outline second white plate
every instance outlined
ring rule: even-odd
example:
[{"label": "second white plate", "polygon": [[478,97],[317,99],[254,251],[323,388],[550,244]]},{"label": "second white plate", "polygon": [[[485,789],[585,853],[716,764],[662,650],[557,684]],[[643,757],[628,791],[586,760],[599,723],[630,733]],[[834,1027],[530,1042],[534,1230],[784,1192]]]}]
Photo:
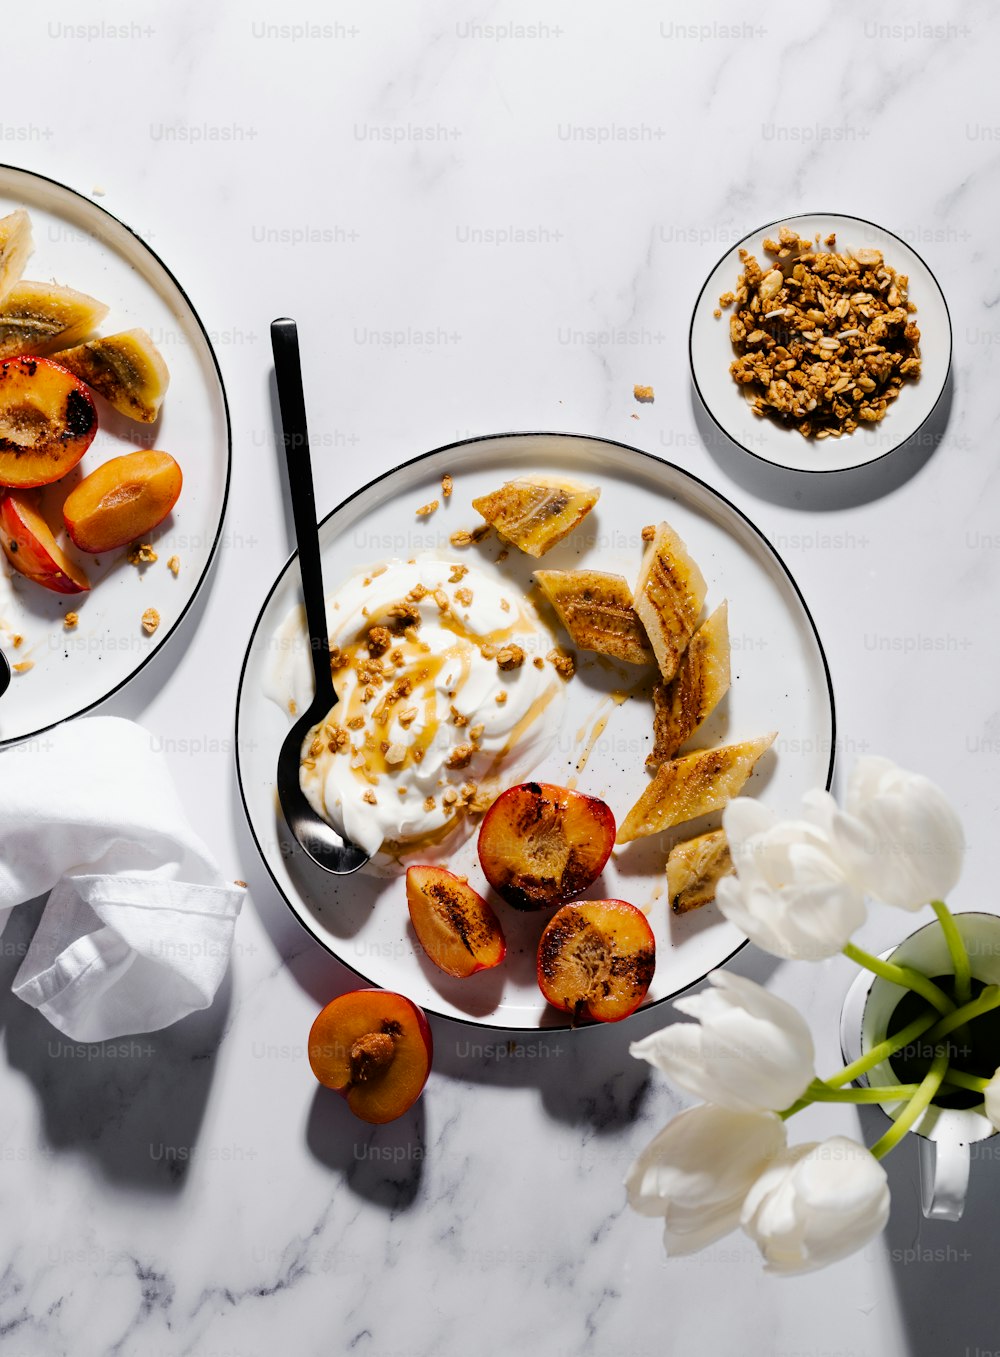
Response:
[{"label": "second white plate", "polygon": [[[565,434],[509,434],[452,444],[406,463],[356,493],[323,521],[320,532],[326,590],[331,593],[359,568],[423,550],[497,570],[525,592],[539,563],[512,548],[501,563],[495,535],[465,554],[449,546],[449,534],[480,522],[471,499],[527,472],[570,475],[601,487],[601,500],[583,525],[544,557],[546,568],[591,567],[635,578],[642,557],[642,526],[666,518],[683,537],[709,583],[708,608],[728,598],[733,672],[731,692],[691,743],[694,748],[780,732],[746,789],[777,809],[792,812],[807,788],[830,785],[835,731],[834,704],[825,657],[806,605],[785,566],[756,528],[734,507],[703,483],[674,466],[622,444]],[[237,761],[241,792],[252,833],[276,886],[309,932],[334,955],[371,983],[403,993],[431,1012],[489,1027],[520,1030],[565,1027],[565,1016],[547,1006],[536,985],[535,960],[538,939],[551,911],[522,914],[493,899],[509,942],[504,964],[462,982],[442,974],[424,956],[409,925],[403,877],[388,880],[360,874],[338,880],[315,867],[290,840],[277,804],[274,769],[290,718],[265,693],[274,634],[300,599],[298,562],[294,555],[280,572],[254,627],[242,672],[237,709]],[[555,748],[531,776],[564,786],[568,779],[609,803],[619,824],[649,780],[643,763],[652,741],[652,707],[640,668],[609,664],[581,651]],[[711,906],[679,918],[671,915],[666,902],[663,835],[618,849],[587,896],[625,899],[646,911],[657,939],[657,966],[647,1003],[660,1002],[696,982],[725,961],[746,939]],[[488,897],[473,835],[452,853],[448,865]],[[454,477],[454,493],[431,518],[414,518],[414,508],[438,497],[444,472]],[[617,706],[608,693],[627,684],[635,697]],[[708,819],[673,832],[678,840],[709,827]],[[580,759],[592,737],[593,747],[582,769]]]},{"label": "second white plate", "polygon": [[[814,213],[778,219],[747,235],[720,260],[705,282],[694,308],[690,331],[690,358],[693,380],[704,405],[713,420],[731,440],[758,459],[789,469],[810,473],[843,471],[880,460],[915,436],[929,418],[945,389],[951,362],[952,334],[947,304],[936,278],[921,257],[903,240],[878,225],[854,217],[831,213]],[[907,384],[882,422],[861,427],[851,435],[817,441],[752,413],[741,388],[733,380],[728,369],[734,356],[729,334],[730,309],[715,317],[721,294],[734,290],[742,265],[738,253],[743,248],[763,262],[763,240],[775,235],[780,225],[788,225],[806,239],[837,233],[836,249],[880,248],[888,265],[909,276],[909,296],[917,308],[914,318],[921,331],[922,372],[917,382]]]}]

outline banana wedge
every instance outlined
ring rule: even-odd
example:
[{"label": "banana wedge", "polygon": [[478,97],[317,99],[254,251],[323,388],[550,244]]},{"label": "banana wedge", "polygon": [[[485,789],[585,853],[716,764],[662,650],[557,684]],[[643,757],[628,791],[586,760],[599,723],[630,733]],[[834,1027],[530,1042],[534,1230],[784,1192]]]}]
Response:
[{"label": "banana wedge", "polygon": [[169,372],[161,354],[145,330],[133,329],[97,339],[59,352],[58,361],[107,400],[119,413],[143,423],[152,423],[156,419],[169,383]]},{"label": "banana wedge", "polygon": [[777,731],[762,738],[709,750],[700,750],[663,764],[620,826],[616,842],[623,843],[660,832],[722,807],[741,790],[758,760],[775,739]]},{"label": "banana wedge", "polygon": [[673,679],[682,656],[695,630],[707,590],[705,580],[682,540],[666,522],[659,524],[646,551],[635,590],[635,607],[652,645],[664,683]]},{"label": "banana wedge", "polygon": [[20,278],[33,246],[30,219],[26,210],[19,209],[0,219],[0,300],[4,297]]},{"label": "banana wedge", "polygon": [[631,591],[624,577],[591,570],[540,570],[534,572],[534,577],[559,616],[568,633],[579,648],[607,655],[632,664],[651,663],[654,657],[643,627],[634,609]]},{"label": "banana wedge", "polygon": [[675,677],[669,684],[657,683],[653,693],[655,746],[646,761],[647,767],[654,768],[674,756],[677,750],[707,718],[724,696],[730,685],[730,653],[727,604],[723,602],[694,635],[682,657]]},{"label": "banana wedge", "polygon": [[596,504],[600,494],[599,488],[585,486],[571,480],[540,476],[529,479],[519,479],[505,483],[499,490],[473,500],[473,507],[506,539],[531,556],[540,557],[576,527]]},{"label": "banana wedge", "polygon": [[0,360],[24,354],[44,356],[78,344],[96,328],[107,313],[108,307],[95,299],[66,287],[21,280],[13,286],[0,304]]},{"label": "banana wedge", "polygon": [[717,883],[721,877],[732,873],[734,867],[724,829],[718,829],[687,841],[676,844],[669,853],[667,864],[667,890],[671,909],[678,914],[683,914],[709,903],[714,899]]}]

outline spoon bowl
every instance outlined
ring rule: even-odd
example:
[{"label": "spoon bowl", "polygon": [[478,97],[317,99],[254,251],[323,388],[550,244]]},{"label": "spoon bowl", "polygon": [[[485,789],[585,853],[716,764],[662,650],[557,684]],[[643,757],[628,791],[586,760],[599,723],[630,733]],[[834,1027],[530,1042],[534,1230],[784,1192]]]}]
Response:
[{"label": "spoon bowl", "polygon": [[5,693],[11,681],[12,674],[10,664],[6,656],[0,650],[0,697]]},{"label": "spoon bowl", "polygon": [[338,701],[332,677],[316,510],[310,458],[297,329],[294,320],[285,318],[272,321],[271,336],[286,460],[315,685],[313,701],[285,736],[278,756],[277,787],[280,805],[289,830],[307,855],[322,869],[337,875],[349,875],[364,866],[371,855],[342,836],[312,806],[301,787],[302,748],[311,731],[323,721]]}]

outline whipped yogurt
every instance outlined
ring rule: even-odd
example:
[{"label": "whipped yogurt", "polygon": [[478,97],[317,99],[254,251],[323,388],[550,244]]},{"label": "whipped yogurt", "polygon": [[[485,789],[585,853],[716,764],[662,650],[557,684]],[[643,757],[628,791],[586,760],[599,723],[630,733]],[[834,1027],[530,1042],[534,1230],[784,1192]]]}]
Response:
[{"label": "whipped yogurt", "polygon": [[[393,560],[360,572],[327,600],[327,617],[338,702],[325,721],[310,733],[303,745],[302,787],[312,806],[340,832],[378,859],[375,868],[401,870],[404,853],[435,846],[455,833],[508,786],[522,780],[551,748],[559,728],[566,684],[546,658],[556,641],[526,599],[499,577],[452,559]],[[273,644],[276,659],[266,689],[291,715],[308,706],[313,690],[301,608],[284,621]]]}]

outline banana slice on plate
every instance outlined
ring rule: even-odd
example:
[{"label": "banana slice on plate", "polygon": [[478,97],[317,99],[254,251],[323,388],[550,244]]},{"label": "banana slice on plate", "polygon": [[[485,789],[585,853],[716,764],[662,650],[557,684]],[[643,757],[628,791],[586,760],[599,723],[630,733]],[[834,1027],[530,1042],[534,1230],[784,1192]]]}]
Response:
[{"label": "banana slice on plate", "polygon": [[657,684],[653,692],[655,746],[646,760],[647,767],[654,768],[674,756],[679,747],[692,735],[718,705],[730,686],[730,647],[728,631],[728,608],[724,601],[694,635],[682,657],[676,675],[669,684]]},{"label": "banana slice on plate", "polygon": [[169,383],[169,372],[161,354],[145,330],[133,329],[97,339],[59,352],[58,361],[109,402],[119,413],[143,423],[152,423],[156,419]]},{"label": "banana slice on plate", "polygon": [[530,479],[519,479],[505,483],[500,489],[473,500],[473,506],[501,535],[527,554],[540,558],[579,525],[598,501],[600,490],[567,479],[537,476]]},{"label": "banana slice on plate", "polygon": [[30,218],[25,210],[19,209],[0,219],[0,298],[1,300],[20,279],[33,246]]},{"label": "banana slice on plate", "polygon": [[94,331],[106,315],[109,307],[95,299],[67,287],[30,281],[18,281],[0,303],[0,360],[25,354],[45,356],[79,343]]},{"label": "banana slice on plate", "polygon": [[622,843],[657,833],[721,808],[742,789],[758,760],[774,741],[777,731],[764,737],[714,749],[699,750],[663,764],[627,816],[618,831],[617,842]]},{"label": "banana slice on plate", "polygon": [[652,663],[654,656],[644,629],[634,609],[631,590],[623,577],[592,570],[559,571],[555,570],[534,571],[534,577],[559,616],[569,635],[580,649],[597,652],[633,664]]},{"label": "banana slice on plate", "polygon": [[715,897],[717,883],[724,876],[733,873],[733,864],[724,829],[718,829],[677,844],[669,852],[667,864],[667,887],[670,906],[674,913],[683,914],[710,903]]},{"label": "banana slice on plate", "polygon": [[705,579],[680,537],[665,521],[656,527],[645,554],[635,590],[635,607],[652,645],[664,681],[669,682],[676,672],[681,658],[696,628],[707,591]]}]

